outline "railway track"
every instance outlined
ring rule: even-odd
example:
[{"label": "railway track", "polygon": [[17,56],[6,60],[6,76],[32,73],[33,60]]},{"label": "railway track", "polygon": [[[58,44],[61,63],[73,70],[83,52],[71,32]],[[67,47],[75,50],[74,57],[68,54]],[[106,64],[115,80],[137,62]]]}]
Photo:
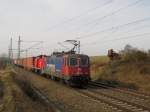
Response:
[{"label": "railway track", "polygon": [[[34,85],[35,84],[30,84],[32,85],[27,89],[30,89],[30,92],[27,92],[28,96],[29,94],[31,98],[35,99],[36,98],[41,102],[47,107],[48,107],[48,112],[50,110],[51,111],[52,109],[52,112],[65,112],[64,107],[63,109],[63,105],[59,105],[55,102],[51,101],[45,93],[46,92],[44,92],[39,88]],[[21,70],[20,72],[21,68],[15,68],[15,71],[19,73],[21,72]],[[25,93],[27,91],[26,88],[21,88],[24,89]],[[31,74],[38,75],[34,73],[33,73]],[[29,73],[32,73],[28,71],[26,71]],[[18,81],[17,78],[16,81]],[[25,82],[24,85],[26,85]],[[31,92],[32,90],[32,94]]]},{"label": "railway track", "polygon": [[37,96],[38,96],[41,101],[45,103],[45,105],[46,105],[51,108],[53,108],[51,109],[55,112],[64,112],[63,108],[62,110],[60,106],[59,108],[57,104],[56,106],[55,103],[49,100],[49,98],[38,88],[34,86],[32,86],[32,88],[34,92],[36,95]]},{"label": "railway track", "polygon": [[[97,91],[98,90],[91,88],[87,88],[89,89],[76,89],[76,91],[77,91],[83,95],[99,102],[105,103],[105,104],[109,105],[112,109],[116,109],[116,112],[150,112],[150,108],[147,106],[142,105],[144,104],[139,104],[132,102],[126,100],[121,98],[117,98],[116,96],[113,96],[113,94],[107,92],[107,94],[105,93],[104,92],[102,89],[100,89]],[[41,91],[42,90],[37,89],[39,88],[34,88],[37,93],[41,93],[41,94],[44,100],[45,98],[45,100],[48,99],[43,97],[45,97]],[[60,112],[60,110],[55,111],[58,112]],[[47,101],[48,103],[48,100]]]},{"label": "railway track", "polygon": [[150,108],[148,107],[147,107],[133,103],[132,103],[128,101],[123,100],[115,97],[113,97],[109,95],[104,94],[93,91],[95,90],[88,89],[86,90],[77,90],[77,91],[85,96],[93,99],[97,101],[102,102],[109,105],[109,106],[113,106],[112,107],[117,109],[117,111],[130,112],[150,112]]},{"label": "railway track", "polygon": [[[111,100],[115,100],[113,101],[116,102],[116,104],[118,104],[117,106],[117,108],[119,104],[118,103],[117,102],[120,102],[121,103],[120,107],[122,105],[126,105],[126,107],[130,107],[130,110],[132,110],[132,109],[136,111],[139,111],[140,109],[140,112],[144,111],[146,112],[150,112],[150,96],[143,94],[130,91],[120,89],[116,89],[116,88],[105,85],[100,83],[90,82],[90,84],[88,90],[88,91],[100,96],[102,96],[106,98],[105,101],[108,97],[111,103]],[[98,87],[96,90],[95,87]],[[106,103],[108,103],[107,101]],[[113,103],[112,105],[114,105]]]},{"label": "railway track", "polygon": [[149,100],[150,102],[150,95],[143,93],[138,92],[135,90],[130,90],[132,89],[128,90],[130,89],[121,89],[113,87],[112,86],[97,82],[91,82],[93,81],[89,82],[90,87],[91,86],[100,87],[98,88],[103,88],[115,91],[121,93],[128,94],[139,98],[145,100]]},{"label": "railway track", "polygon": [[[113,97],[111,95],[107,95],[100,92],[95,91],[95,89],[88,88],[86,89],[82,89],[76,88],[75,90],[86,97],[90,98],[94,100],[105,104],[105,105],[109,105],[108,107],[112,108],[113,111],[116,110],[116,112],[150,112],[150,108],[142,105],[138,105],[138,104],[126,101],[119,98]],[[73,89],[72,87],[71,89]]]},{"label": "railway track", "polygon": [[[93,82],[91,83],[90,81],[90,84],[88,88],[86,89],[74,89],[81,94],[94,100],[108,105],[114,109],[116,109],[117,112],[150,112],[150,99],[149,101],[150,96],[141,94],[139,93],[128,91],[120,89],[118,89],[101,84]],[[36,89],[37,92],[42,93],[40,90]],[[96,87],[98,88],[95,88]]]}]

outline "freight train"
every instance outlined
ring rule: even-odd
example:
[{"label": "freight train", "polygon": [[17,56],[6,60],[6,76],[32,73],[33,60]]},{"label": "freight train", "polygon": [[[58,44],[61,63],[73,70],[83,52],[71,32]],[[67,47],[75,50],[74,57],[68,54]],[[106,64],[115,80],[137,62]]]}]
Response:
[{"label": "freight train", "polygon": [[82,54],[77,54],[73,51],[69,52],[53,52],[51,56],[42,55],[34,57],[30,57],[17,59],[14,59],[14,64],[20,67],[24,68],[28,70],[33,71],[42,75],[44,75],[51,78],[55,80],[58,79],[70,85],[76,85],[80,86],[87,85],[90,80],[90,65],[89,56]]}]

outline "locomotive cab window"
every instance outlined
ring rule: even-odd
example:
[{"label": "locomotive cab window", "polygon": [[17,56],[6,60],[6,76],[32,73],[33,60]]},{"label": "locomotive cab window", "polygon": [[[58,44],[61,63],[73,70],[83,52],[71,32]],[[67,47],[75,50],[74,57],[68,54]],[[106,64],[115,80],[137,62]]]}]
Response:
[{"label": "locomotive cab window", "polygon": [[80,65],[83,66],[87,66],[89,62],[88,58],[86,57],[81,57],[80,60]]},{"label": "locomotive cab window", "polygon": [[72,66],[76,66],[77,64],[77,59],[72,57],[71,56],[69,63],[70,61],[69,65]]}]

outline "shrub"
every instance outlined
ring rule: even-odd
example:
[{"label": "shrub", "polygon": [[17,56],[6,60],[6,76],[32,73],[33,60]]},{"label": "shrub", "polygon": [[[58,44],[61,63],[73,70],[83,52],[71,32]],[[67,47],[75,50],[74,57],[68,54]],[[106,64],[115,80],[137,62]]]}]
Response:
[{"label": "shrub", "polygon": [[9,61],[8,58],[4,57],[0,57],[0,69],[5,69]]},{"label": "shrub", "polygon": [[133,62],[137,62],[135,63],[140,62],[145,62],[150,60],[149,54],[146,52],[141,50],[135,49],[130,49],[126,50],[123,50],[122,53],[122,61]]}]

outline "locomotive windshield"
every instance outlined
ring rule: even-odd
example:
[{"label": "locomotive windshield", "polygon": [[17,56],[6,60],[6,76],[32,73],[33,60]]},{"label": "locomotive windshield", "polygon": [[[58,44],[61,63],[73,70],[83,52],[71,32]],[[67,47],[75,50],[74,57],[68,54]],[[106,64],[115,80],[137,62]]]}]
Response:
[{"label": "locomotive windshield", "polygon": [[77,64],[77,59],[75,58],[70,58],[70,66],[76,66]]},{"label": "locomotive windshield", "polygon": [[89,58],[86,56],[80,56],[78,57],[69,57],[69,66],[88,66],[89,64]]},{"label": "locomotive windshield", "polygon": [[80,66],[87,66],[89,62],[87,61],[89,61],[87,57],[81,57],[80,60]]}]

